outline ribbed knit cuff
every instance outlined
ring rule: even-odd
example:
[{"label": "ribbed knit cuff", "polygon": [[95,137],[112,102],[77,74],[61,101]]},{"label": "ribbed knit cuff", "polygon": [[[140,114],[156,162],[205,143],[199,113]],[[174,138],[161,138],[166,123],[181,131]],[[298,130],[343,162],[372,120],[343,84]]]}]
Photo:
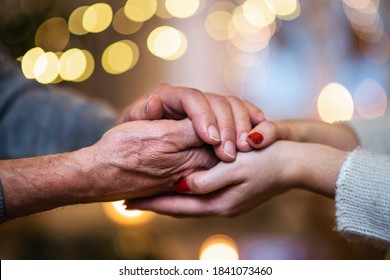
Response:
[{"label": "ribbed knit cuff", "polygon": [[3,223],[4,221],[4,198],[3,189],[1,181],[1,178],[0,180],[0,223]]},{"label": "ribbed knit cuff", "polygon": [[343,234],[350,238],[358,238],[362,240],[366,239],[384,246],[390,246],[390,157],[384,156],[358,149],[352,152],[345,161],[341,169],[336,185],[336,213],[338,230]]}]

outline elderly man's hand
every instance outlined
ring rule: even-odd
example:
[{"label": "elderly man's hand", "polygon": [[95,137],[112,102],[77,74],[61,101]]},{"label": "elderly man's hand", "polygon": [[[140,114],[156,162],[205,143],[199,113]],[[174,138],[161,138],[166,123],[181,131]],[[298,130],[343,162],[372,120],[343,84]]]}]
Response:
[{"label": "elderly man's hand", "polygon": [[162,84],[126,108],[118,119],[117,124],[128,121],[141,120],[174,119],[179,120],[188,117],[193,123],[194,128],[197,134],[204,142],[214,146],[216,155],[222,160],[228,162],[234,161],[236,154],[236,149],[243,152],[251,151],[251,147],[247,144],[247,136],[252,127],[264,120],[264,116],[261,110],[249,102],[238,98],[234,96],[226,96],[208,93],[204,93],[196,89],[183,87],[176,87],[166,84]]},{"label": "elderly man's hand", "polygon": [[88,166],[88,173],[94,194],[92,200],[114,200],[126,198],[145,196],[168,191],[174,189],[175,184],[182,178],[196,171],[210,168],[218,162],[211,149],[205,146],[203,141],[197,136],[189,119],[185,119],[180,121],[170,120],[142,121],[129,122],[116,126],[105,134],[100,141],[83,151],[84,164]]}]

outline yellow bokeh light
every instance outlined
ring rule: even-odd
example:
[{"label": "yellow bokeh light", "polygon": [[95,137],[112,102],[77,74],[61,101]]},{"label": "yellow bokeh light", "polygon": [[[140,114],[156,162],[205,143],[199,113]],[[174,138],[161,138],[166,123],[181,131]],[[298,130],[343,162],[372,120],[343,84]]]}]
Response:
[{"label": "yellow bokeh light", "polygon": [[156,56],[162,58],[166,60],[172,60],[180,58],[184,54],[186,50],[188,45],[187,40],[184,34],[180,31],[172,27],[168,26],[160,26],[152,31],[148,37],[147,41],[147,45],[150,52]]},{"label": "yellow bokeh light", "polygon": [[157,4],[156,15],[161,18],[166,19],[172,18],[172,15],[167,11],[165,3],[165,0],[157,0]]},{"label": "yellow bokeh light", "polygon": [[38,47],[35,47],[26,52],[22,59],[21,66],[22,71],[24,75],[27,79],[33,79],[35,78],[34,71],[34,67],[37,60],[41,55],[45,53],[43,49]]},{"label": "yellow bokeh light", "polygon": [[70,32],[76,35],[83,35],[88,33],[88,32],[83,26],[83,19],[85,11],[88,9],[88,6],[81,6],[73,11],[70,16],[68,22],[68,27]]},{"label": "yellow bokeh light", "polygon": [[155,0],[128,0],[125,5],[124,10],[126,16],[130,19],[137,22],[144,22],[151,18],[156,12],[157,8],[157,1]]},{"label": "yellow bokeh light", "polygon": [[354,96],[354,100],[356,111],[362,117],[370,119],[380,117],[386,112],[387,108],[388,99],[386,93],[384,89],[376,80],[366,79],[359,85],[355,92]]},{"label": "yellow bokeh light", "polygon": [[124,12],[124,8],[120,8],[115,14],[113,21],[113,28],[119,33],[124,35],[128,35],[136,33],[142,27],[143,23],[141,22],[136,22],[132,21],[126,16]]},{"label": "yellow bokeh light", "polygon": [[166,0],[165,3],[166,8],[169,13],[173,16],[177,18],[187,18],[193,15],[197,12],[198,9],[200,4],[199,0],[188,0],[182,1],[184,0]]},{"label": "yellow bokeh light", "polygon": [[206,30],[210,37],[211,37],[216,40],[221,40],[221,41],[229,39],[228,28],[229,23],[232,17],[231,13],[224,11],[217,11],[210,13],[207,17],[205,22],[205,26]]},{"label": "yellow bokeh light", "polygon": [[113,74],[121,74],[134,67],[138,61],[139,57],[139,51],[138,47],[134,42],[127,40],[122,40],[112,44],[106,48],[102,56],[102,65],[106,72]]},{"label": "yellow bokeh light", "polygon": [[267,0],[269,4],[269,6],[278,17],[285,20],[291,20],[297,18],[300,14],[301,8],[300,10],[300,5],[298,0]]},{"label": "yellow bokeh light", "polygon": [[57,79],[59,75],[59,60],[56,54],[52,52],[48,52],[41,55],[40,55],[38,59],[36,61],[34,67],[34,76],[36,80],[40,83],[45,84],[56,82]]},{"label": "yellow bokeh light", "polygon": [[263,0],[248,0],[244,3],[243,8],[243,12],[244,16],[249,23],[257,27],[265,27],[271,24],[275,21],[275,14],[272,8],[269,4],[269,3]]},{"label": "yellow bokeh light", "polygon": [[68,25],[64,18],[59,17],[55,17],[47,20],[40,25],[36,32],[35,37],[35,46],[41,47],[47,51],[54,51],[52,52],[60,51],[64,49],[68,43],[70,35],[68,29]]},{"label": "yellow bokeh light", "polygon": [[348,90],[343,86],[337,83],[330,83],[322,90],[319,96],[317,104],[318,112],[322,120],[326,122],[331,123],[338,121],[342,121],[349,120],[352,118],[354,110],[354,105],[353,100]]},{"label": "yellow bokeh light", "polygon": [[96,3],[96,4],[89,6],[84,13],[82,23],[84,29],[89,32],[94,33],[98,33],[103,31],[108,28],[112,21],[113,15],[112,9],[108,4],[104,3]]},{"label": "yellow bokeh light", "polygon": [[229,237],[225,235],[214,235],[205,240],[201,247],[199,260],[238,260],[239,256],[237,246],[235,242]]},{"label": "yellow bokeh light", "polygon": [[147,211],[131,210],[127,210],[123,200],[119,201],[107,203],[103,203],[103,209],[107,217],[114,222],[119,224],[130,225],[137,225],[146,223],[150,221],[155,215],[154,213]]},{"label": "yellow bokeh light", "polygon": [[87,51],[74,48],[66,51],[60,58],[59,62],[60,64],[60,75],[63,80],[78,82],[84,81],[92,74],[94,67],[94,61],[92,55]]}]

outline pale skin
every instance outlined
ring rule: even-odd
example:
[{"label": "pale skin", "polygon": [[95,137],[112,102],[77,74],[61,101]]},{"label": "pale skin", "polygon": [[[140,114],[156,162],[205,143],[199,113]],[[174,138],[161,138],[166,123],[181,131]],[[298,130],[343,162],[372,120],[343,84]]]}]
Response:
[{"label": "pale skin", "polygon": [[137,199],[128,201],[128,209],[152,210],[159,213],[177,216],[234,216],[244,213],[275,196],[283,193],[294,188],[302,188],[330,198],[334,198],[336,181],[341,167],[347,156],[349,151],[357,147],[358,141],[353,131],[347,126],[343,124],[327,124],[317,121],[282,121],[274,122],[264,121],[252,130],[249,135],[255,132],[261,133],[265,139],[259,144],[254,144],[249,136],[248,143],[257,150],[249,153],[238,153],[236,161],[232,163],[221,162],[211,169],[206,171],[200,171],[190,175],[186,178],[189,189],[188,194],[177,195],[161,195],[146,199]]},{"label": "pale skin", "polygon": [[[260,122],[263,118],[261,111],[248,102],[236,98],[220,97],[210,94],[205,94],[193,89],[175,87],[164,84],[156,88],[149,94],[127,108],[118,119],[118,125],[107,132],[96,144],[73,152],[30,158],[0,161],[0,178],[3,189],[5,205],[5,221],[66,205],[115,200],[148,196],[173,190],[178,180],[194,172],[214,166],[218,160],[204,145],[205,142],[215,146],[217,153],[221,160],[232,161],[236,156],[236,147],[230,151],[224,151],[226,141],[232,141],[236,146],[237,136],[249,131],[253,125]],[[135,121],[144,118],[144,114],[152,116],[145,119],[154,119],[158,116],[167,116],[178,120]],[[250,146],[240,144],[237,149],[250,150]],[[216,115],[217,111],[222,117]],[[210,132],[210,127],[215,127]],[[220,106],[216,103],[225,104]]]}]

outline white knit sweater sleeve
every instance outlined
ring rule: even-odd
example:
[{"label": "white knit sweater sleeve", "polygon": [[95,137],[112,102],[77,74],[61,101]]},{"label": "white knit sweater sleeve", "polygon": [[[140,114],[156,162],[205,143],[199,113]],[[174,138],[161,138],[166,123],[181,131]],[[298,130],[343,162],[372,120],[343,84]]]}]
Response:
[{"label": "white knit sweater sleeve", "polygon": [[350,153],[342,167],[336,183],[336,209],[337,227],[340,232],[349,238],[356,238],[362,240],[368,240],[377,243],[385,247],[390,246],[390,115],[373,120],[362,120],[346,122],[355,132],[359,140],[360,148]]}]

